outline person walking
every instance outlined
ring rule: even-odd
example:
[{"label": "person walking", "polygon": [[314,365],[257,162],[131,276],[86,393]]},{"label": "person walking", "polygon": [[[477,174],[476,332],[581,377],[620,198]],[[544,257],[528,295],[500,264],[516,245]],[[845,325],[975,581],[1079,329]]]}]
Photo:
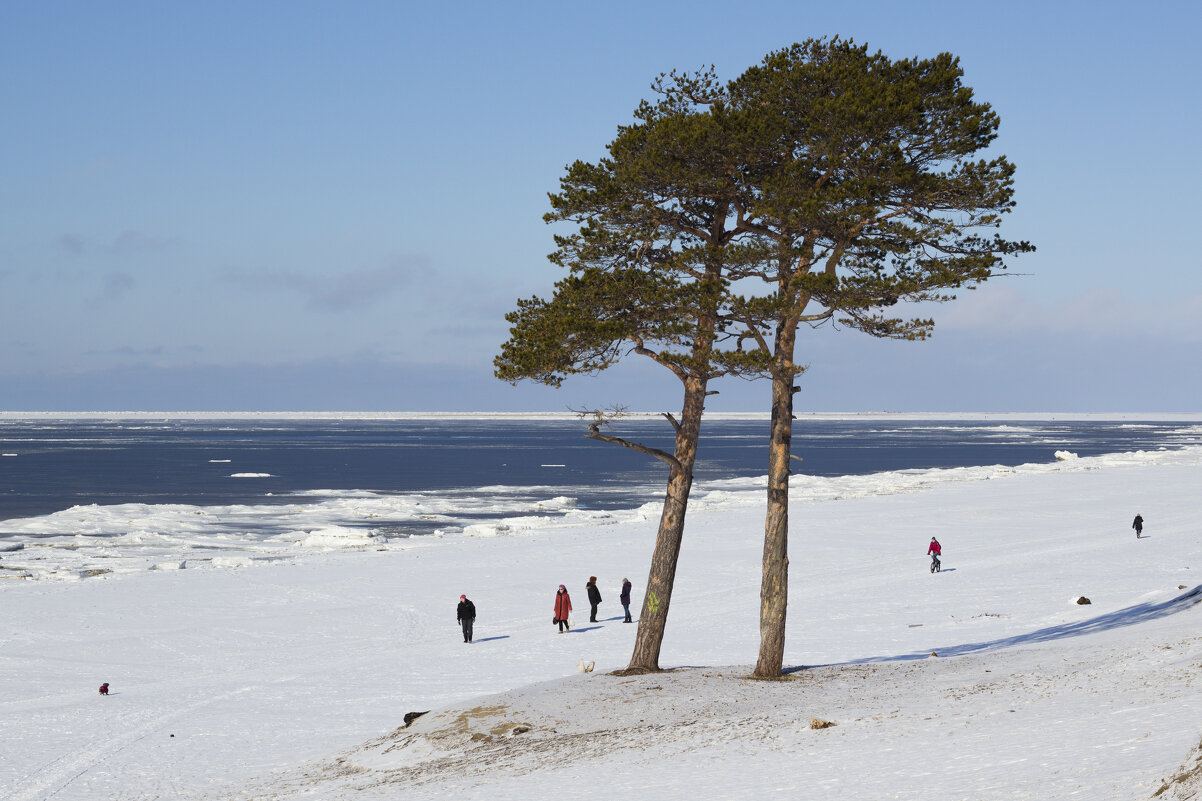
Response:
[{"label": "person walking", "polygon": [[556,594],[554,608],[554,623],[558,624],[559,628],[559,634],[569,630],[569,616],[572,610],[572,606],[569,594],[565,585],[560,584]]},{"label": "person walking", "polygon": [[1137,513],[1134,519],[1132,526],[1136,533],[1137,539],[1141,538],[1143,525],[1143,516]]},{"label": "person walking", "polygon": [[602,601],[602,597],[596,584],[597,576],[591,576],[586,584],[586,589],[591,607],[590,618],[590,622],[598,622],[596,617],[599,605]]},{"label": "person walking", "polygon": [[461,595],[457,609],[457,619],[461,626],[465,643],[472,643],[473,631],[474,620],[476,616],[476,610],[473,602],[467,599],[466,595]]},{"label": "person walking", "polygon": [[927,554],[931,556],[932,560],[931,567],[931,572],[938,572],[940,568],[941,545],[935,537],[932,537],[929,545]]},{"label": "person walking", "polygon": [[632,621],[630,612],[631,594],[632,585],[628,578],[623,578],[620,594],[620,602],[624,609],[625,615],[624,623],[631,623]]}]

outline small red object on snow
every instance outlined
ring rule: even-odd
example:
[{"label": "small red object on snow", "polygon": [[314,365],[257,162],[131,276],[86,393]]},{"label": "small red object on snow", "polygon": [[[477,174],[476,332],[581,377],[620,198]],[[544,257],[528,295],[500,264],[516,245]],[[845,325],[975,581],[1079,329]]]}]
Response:
[{"label": "small red object on snow", "polygon": [[108,696],[109,692],[109,685],[107,682],[100,685],[99,690],[99,694]]}]

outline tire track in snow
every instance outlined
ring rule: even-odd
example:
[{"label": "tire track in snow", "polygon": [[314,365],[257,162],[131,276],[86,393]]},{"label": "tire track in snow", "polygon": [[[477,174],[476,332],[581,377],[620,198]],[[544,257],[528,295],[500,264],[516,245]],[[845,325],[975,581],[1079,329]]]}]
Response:
[{"label": "tire track in snow", "polygon": [[134,729],[116,737],[106,738],[103,745],[94,740],[82,748],[62,755],[41,768],[17,780],[13,795],[8,796],[9,801],[45,801],[52,798],[98,764],[116,755],[160,729],[170,722],[205,706],[228,699],[253,690],[256,686],[248,686],[177,709],[167,714],[151,716],[148,721]]}]

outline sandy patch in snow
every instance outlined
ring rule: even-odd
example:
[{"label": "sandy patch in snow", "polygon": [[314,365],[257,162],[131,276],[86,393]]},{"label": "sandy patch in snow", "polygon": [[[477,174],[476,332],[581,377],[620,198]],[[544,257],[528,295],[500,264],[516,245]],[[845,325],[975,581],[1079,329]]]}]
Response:
[{"label": "sandy patch in snow", "polygon": [[[586,674],[539,684],[432,711],[382,737],[296,773],[277,775],[229,798],[292,799],[318,794],[322,799],[449,798],[518,799],[573,792],[588,798],[605,795],[579,789],[604,787],[628,798],[671,777],[676,790],[700,781],[714,798],[760,798],[784,791],[843,798],[925,798],[930,781],[959,788],[963,798],[1148,798],[1156,787],[1138,779],[1144,757],[1168,734],[1156,720],[1202,688],[1202,635],[1162,642],[1163,631],[1142,631],[1137,643],[1106,641],[1106,632],[1140,624],[1172,630],[1168,618],[1186,614],[1197,626],[1202,586],[1164,603],[1142,605],[1087,621],[1080,627],[1037,632],[1011,641],[965,645],[962,657],[912,654],[885,661],[796,668],[779,682],[748,680],[751,666],[683,668],[645,676]],[[1202,772],[1202,755],[1194,754],[1180,772],[1164,779],[1157,797],[1178,801],[1195,798]],[[1122,717],[1127,736],[1117,742],[1091,736],[1091,719]],[[729,759],[773,767],[769,771],[723,770],[714,763]],[[1087,640],[1071,650],[1065,640]]]}]

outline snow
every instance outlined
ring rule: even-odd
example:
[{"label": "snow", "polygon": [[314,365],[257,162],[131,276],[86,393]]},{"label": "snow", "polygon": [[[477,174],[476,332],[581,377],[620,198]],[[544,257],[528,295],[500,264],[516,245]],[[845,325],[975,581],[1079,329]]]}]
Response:
[{"label": "snow", "polygon": [[[737,481],[699,488],[692,506],[658,675],[612,676],[628,661],[636,626],[622,623],[617,591],[623,575],[632,578],[637,613],[658,516],[655,506],[593,518],[494,509],[494,537],[452,532],[380,543],[330,510],[380,499],[317,494],[313,504],[274,507],[298,525],[267,543],[222,532],[211,520],[232,521],[247,510],[231,507],[202,516],[195,507],[76,508],[72,521],[104,535],[51,536],[44,519],[4,522],[25,546],[0,557],[0,683],[0,797],[21,801],[116,799],[512,799],[572,797],[927,799],[1145,799],[1173,776],[1181,780],[1159,797],[1183,801],[1199,790],[1202,730],[1202,535],[1202,446],[1022,466],[903,472],[831,479],[797,476],[792,512],[787,678],[772,683],[747,680],[757,651],[763,482]],[[561,636],[550,622],[553,591],[562,582],[575,594],[576,626]],[[463,644],[453,610],[462,592],[478,606],[474,644]],[[604,598],[598,624],[588,624],[584,582],[596,574]],[[927,572],[926,544],[935,535],[944,546],[943,573]],[[1142,540],[1129,527],[1136,510],[1147,519]],[[406,728],[405,713],[431,710]]]}]

